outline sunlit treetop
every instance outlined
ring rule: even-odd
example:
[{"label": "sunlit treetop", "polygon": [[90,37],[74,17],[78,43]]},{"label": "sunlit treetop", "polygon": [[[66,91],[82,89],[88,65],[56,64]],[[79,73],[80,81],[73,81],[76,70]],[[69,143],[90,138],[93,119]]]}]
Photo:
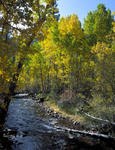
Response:
[{"label": "sunlit treetop", "polygon": [[103,41],[105,40],[105,36],[112,32],[112,27],[113,17],[112,17],[110,9],[106,9],[105,5],[104,4],[100,4],[96,7],[98,8],[92,12],[89,12],[86,19],[84,21],[84,30],[86,34],[95,35],[98,41]]},{"label": "sunlit treetop", "polygon": [[65,18],[61,18],[60,20],[59,27],[60,32],[62,35],[66,35],[68,33],[72,34],[74,38],[75,36],[78,40],[79,39],[83,36],[81,28],[81,24],[79,20],[78,21],[78,16],[74,14]]}]

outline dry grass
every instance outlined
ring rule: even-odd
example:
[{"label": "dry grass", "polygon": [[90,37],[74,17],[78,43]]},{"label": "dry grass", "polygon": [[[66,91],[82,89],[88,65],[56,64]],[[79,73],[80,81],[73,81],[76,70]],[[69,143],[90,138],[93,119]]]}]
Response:
[{"label": "dry grass", "polygon": [[54,100],[50,100],[52,101],[48,101],[46,102],[46,106],[47,106],[51,109],[58,113],[63,117],[69,118],[73,121],[78,122],[82,123],[80,124],[84,123],[84,118],[78,114],[76,113],[75,115],[66,113],[66,112],[57,105],[56,104]]}]

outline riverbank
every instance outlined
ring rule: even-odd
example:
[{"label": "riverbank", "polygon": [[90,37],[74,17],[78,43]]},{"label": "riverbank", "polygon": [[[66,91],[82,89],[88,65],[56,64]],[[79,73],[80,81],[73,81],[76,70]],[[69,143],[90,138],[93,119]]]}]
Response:
[{"label": "riverbank", "polygon": [[54,101],[45,101],[42,106],[43,106],[46,111],[46,113],[47,113],[51,116],[56,118],[59,119],[64,120],[62,121],[67,123],[69,128],[74,129],[78,129],[82,130],[84,129],[84,125],[82,123],[83,119],[78,116],[76,116],[68,114],[61,109],[56,105]]},{"label": "riverbank", "polygon": [[90,128],[90,129],[86,127],[80,122],[77,121],[80,121],[79,118],[72,116],[74,115],[69,115],[67,114],[63,111],[57,106],[56,106],[54,102],[50,101],[48,101],[40,102],[40,99],[35,98],[38,102],[38,106],[39,104],[42,110],[43,108],[47,114],[48,115],[52,118],[54,118],[58,119],[58,123],[56,122],[54,122],[54,126],[57,127],[58,130],[61,130],[65,132],[69,133],[73,141],[75,140],[78,144],[82,143],[84,145],[84,149],[86,149],[87,150],[87,147],[89,147],[88,149],[95,150],[99,149],[102,150],[110,150],[108,149],[114,150],[115,148],[114,144],[115,140],[115,137],[113,137],[106,135],[98,133],[97,131]]},{"label": "riverbank", "polygon": [[44,147],[45,149],[46,150],[76,150],[74,149],[81,150],[81,149],[88,150],[98,150],[96,149],[105,150],[114,150],[115,148],[114,144],[115,142],[115,138],[108,136],[106,136],[101,134],[97,134],[93,132],[88,132],[84,130],[85,128],[81,123],[76,121],[69,116],[65,115],[65,113],[60,111],[60,109],[55,107],[55,104],[49,101],[37,99],[36,97],[31,96],[31,97],[26,94],[26,96],[23,95],[25,94],[20,94],[16,96],[15,96],[13,101],[11,101],[8,112],[8,116],[7,116],[5,124],[6,124],[6,139],[5,143],[6,147],[3,147],[4,143],[4,141],[0,141],[1,142],[2,142],[1,148],[0,150],[12,150],[10,149],[9,149],[11,142],[6,140],[10,138],[13,143],[13,150],[18,150],[16,149],[24,150],[28,148],[28,145],[33,150],[39,150],[37,149],[43,150]]},{"label": "riverbank", "polygon": [[54,100],[48,100],[44,99],[43,103],[40,98],[39,98],[35,95],[31,95],[32,98],[36,101],[37,101],[38,105],[40,105],[41,108],[44,109],[45,113],[49,115],[51,117],[53,117],[62,121],[60,123],[66,122],[67,123],[69,128],[74,129],[78,129],[83,130],[85,128],[83,124],[83,117],[78,116],[76,115],[68,114],[59,107],[56,104]]},{"label": "riverbank", "polygon": [[[63,121],[60,122],[68,122],[66,123],[70,125],[68,127],[72,129],[81,130],[85,130],[85,131],[94,133],[99,134],[104,134],[109,136],[112,135],[110,136],[115,136],[115,125],[113,124],[108,123],[108,121],[102,120],[96,118],[96,121],[95,118],[90,118],[92,117],[85,115],[87,114],[79,113],[71,113],[69,110],[67,113],[67,110],[63,109],[64,108],[60,106],[59,101],[59,99],[57,103],[55,100],[51,99],[47,99],[43,98],[43,97],[41,98],[45,100],[43,101],[42,102],[40,98],[38,98],[35,94],[33,97],[37,102],[38,100],[38,104],[39,104],[45,109],[46,113],[50,115],[51,116],[55,117],[55,118],[63,120]],[[71,105],[67,108],[71,110]],[[72,111],[75,112],[75,110]],[[62,124],[63,126],[63,123]]]},{"label": "riverbank", "polygon": [[[23,150],[27,149],[34,150],[72,150],[79,149],[77,150],[86,149],[90,150],[98,148],[102,149],[101,148],[101,146],[92,138],[87,136],[86,135],[84,139],[83,133],[81,134],[76,133],[76,135],[74,135],[75,131],[73,130],[72,129],[71,123],[68,122],[70,121],[65,119],[67,118],[63,118],[60,116],[55,112],[49,112],[48,114],[48,108],[46,111],[46,108],[44,104],[32,98],[28,97],[24,97],[24,95],[19,95],[15,97],[13,101],[12,100],[9,106],[8,115],[6,119],[6,127],[7,131],[11,131],[10,132],[9,138],[12,140],[13,144],[12,146],[13,150],[18,150],[16,149]],[[12,133],[13,129],[14,131],[16,130],[15,134]],[[91,140],[91,144],[87,142]],[[71,130],[68,130],[70,127],[71,126]]]}]

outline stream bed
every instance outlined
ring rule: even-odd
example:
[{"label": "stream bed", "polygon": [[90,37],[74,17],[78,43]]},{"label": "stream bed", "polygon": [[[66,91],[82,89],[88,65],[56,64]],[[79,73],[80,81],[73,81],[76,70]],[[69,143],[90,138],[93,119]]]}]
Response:
[{"label": "stream bed", "polygon": [[64,132],[63,128],[67,128],[66,124],[63,124],[62,130],[58,129],[56,125],[57,123],[59,126],[59,121],[57,118],[49,116],[40,106],[36,101],[26,95],[22,94],[19,94],[14,97],[9,106],[8,113],[5,125],[6,125],[5,130],[10,133],[8,134],[9,138],[12,142],[11,146],[9,150],[98,150],[96,149],[106,150],[105,147],[108,149],[110,148],[105,146],[100,145],[100,141],[96,140],[91,137],[90,138],[84,137],[79,134],[76,137],[68,132]]}]

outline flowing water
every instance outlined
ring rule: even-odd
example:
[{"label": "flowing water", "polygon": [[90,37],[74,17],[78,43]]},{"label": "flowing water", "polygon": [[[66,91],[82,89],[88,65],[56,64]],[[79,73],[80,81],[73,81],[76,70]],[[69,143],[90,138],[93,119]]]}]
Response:
[{"label": "flowing water", "polygon": [[8,115],[6,119],[6,130],[8,131],[12,131],[13,134],[9,136],[11,137],[10,138],[13,142],[12,146],[11,146],[13,150],[55,150],[68,149],[68,139],[71,138],[69,135],[57,130],[54,125],[57,121],[56,118],[52,118],[47,115],[40,107],[37,103],[36,101],[32,100],[32,99],[20,94],[21,95],[18,95],[11,101],[8,112]]},{"label": "flowing water", "polygon": [[[61,122],[59,118],[53,117],[50,116],[37,102],[31,98],[30,98],[26,95],[20,94],[15,96],[11,102],[9,106],[8,113],[6,120],[6,126],[5,131],[10,134],[8,136],[11,141],[12,141],[11,148],[8,150],[96,150],[98,149],[105,150],[105,147],[104,149],[99,145],[98,141],[95,141],[91,142],[92,137],[89,139],[85,138],[86,143],[85,141],[84,143],[84,136],[80,137],[79,133],[78,135],[76,136],[80,138],[75,138],[73,135],[68,132],[65,132],[63,129],[67,127],[68,124],[66,120]],[[62,129],[57,128],[57,125],[62,127]]]}]

